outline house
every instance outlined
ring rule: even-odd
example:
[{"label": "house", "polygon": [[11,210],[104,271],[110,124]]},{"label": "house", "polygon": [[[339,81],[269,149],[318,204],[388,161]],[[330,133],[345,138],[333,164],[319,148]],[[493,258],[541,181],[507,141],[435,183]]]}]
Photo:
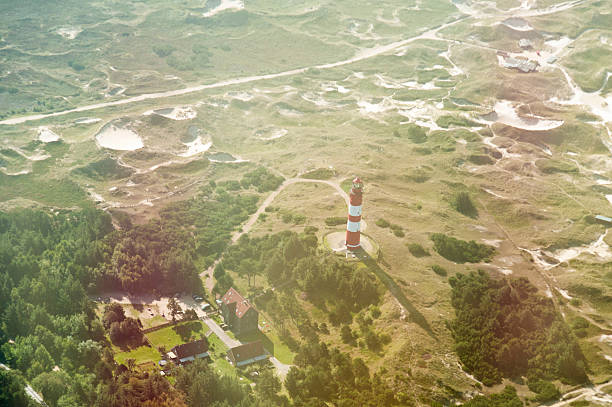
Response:
[{"label": "house", "polygon": [[196,359],[209,357],[208,350],[209,347],[207,339],[203,339],[179,345],[172,348],[170,352],[167,353],[167,357],[175,363],[181,365],[192,362]]},{"label": "house", "polygon": [[237,335],[245,334],[250,332],[257,331],[258,327],[258,311],[254,309],[250,302],[239,294],[234,288],[230,288],[222,298],[221,313],[225,322],[233,332]]},{"label": "house", "polygon": [[244,366],[253,363],[265,360],[269,357],[260,341],[255,341],[234,347],[227,351],[227,355],[230,363],[236,367]]},{"label": "house", "polygon": [[602,224],[606,226],[612,226],[612,218],[601,215],[596,215],[595,218],[596,222]]}]

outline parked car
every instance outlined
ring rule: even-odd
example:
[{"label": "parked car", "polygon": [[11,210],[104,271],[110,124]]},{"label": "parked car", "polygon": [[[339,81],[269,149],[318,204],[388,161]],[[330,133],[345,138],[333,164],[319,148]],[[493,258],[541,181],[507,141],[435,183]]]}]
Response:
[{"label": "parked car", "polygon": [[229,326],[225,323],[223,323],[219,326],[224,330],[230,329],[229,328]]},{"label": "parked car", "polygon": [[201,309],[204,311],[208,311],[212,309],[211,305],[209,303],[205,303],[201,305]]}]

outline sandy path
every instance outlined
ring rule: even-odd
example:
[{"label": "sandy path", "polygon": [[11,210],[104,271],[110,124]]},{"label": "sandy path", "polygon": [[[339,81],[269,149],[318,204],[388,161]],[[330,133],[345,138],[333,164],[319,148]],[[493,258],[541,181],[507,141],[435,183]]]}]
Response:
[{"label": "sandy path", "polygon": [[[349,196],[338,184],[331,181],[299,178],[291,178],[286,180],[264,200],[257,210],[247,221],[240,230],[234,233],[231,240],[232,245],[236,243],[241,236],[249,232],[256,222],[258,218],[265,210],[284,189],[289,186],[298,183],[322,183],[330,186],[336,190],[346,203],[347,207],[349,204]],[[207,279],[205,284],[208,291],[212,293],[214,285],[213,271],[215,267],[222,259],[222,257],[220,257],[206,270],[199,275],[202,277],[206,276]]]},{"label": "sandy path", "polygon": [[321,70],[334,68],[365,60],[391,51],[415,41],[422,39],[435,39],[437,32],[465,19],[465,16],[456,20],[426,31],[419,35],[411,38],[371,48],[362,49],[353,57],[348,59],[332,63],[323,64],[300,68],[276,73],[231,79],[209,84],[194,86],[176,90],[141,95],[120,100],[83,106],[68,110],[52,113],[26,116],[8,119],[0,121],[0,124],[14,125],[30,121],[59,116],[77,112],[82,112],[102,108],[133,103],[153,99],[164,98],[183,95],[209,89],[217,88],[269,79],[291,76],[303,73],[312,68]]}]

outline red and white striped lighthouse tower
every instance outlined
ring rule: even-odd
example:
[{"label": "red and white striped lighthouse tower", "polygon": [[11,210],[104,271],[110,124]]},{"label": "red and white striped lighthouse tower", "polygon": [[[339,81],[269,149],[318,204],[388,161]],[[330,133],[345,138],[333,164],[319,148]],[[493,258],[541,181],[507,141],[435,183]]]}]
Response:
[{"label": "red and white striped lighthouse tower", "polygon": [[360,246],[360,224],[362,212],[362,202],[363,184],[359,177],[356,177],[353,181],[350,193],[350,198],[348,218],[347,224],[346,241],[347,249],[352,251],[357,250]]}]

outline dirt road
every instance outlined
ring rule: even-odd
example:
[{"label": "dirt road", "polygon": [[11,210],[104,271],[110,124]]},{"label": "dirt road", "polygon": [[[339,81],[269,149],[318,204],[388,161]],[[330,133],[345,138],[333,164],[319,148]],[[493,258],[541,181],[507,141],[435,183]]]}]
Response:
[{"label": "dirt road", "polygon": [[[298,183],[320,183],[328,185],[335,189],[345,202],[348,207],[349,203],[349,195],[341,188],[339,184],[331,181],[300,178],[288,178],[263,201],[256,211],[247,221],[240,230],[234,233],[231,240],[232,245],[236,243],[242,235],[249,233],[259,217],[265,210],[284,189],[289,186]],[[216,265],[221,261],[222,257],[220,257],[206,270],[200,274],[201,278],[206,276],[207,279],[205,284],[208,291],[212,292],[214,285],[213,271]]]}]

